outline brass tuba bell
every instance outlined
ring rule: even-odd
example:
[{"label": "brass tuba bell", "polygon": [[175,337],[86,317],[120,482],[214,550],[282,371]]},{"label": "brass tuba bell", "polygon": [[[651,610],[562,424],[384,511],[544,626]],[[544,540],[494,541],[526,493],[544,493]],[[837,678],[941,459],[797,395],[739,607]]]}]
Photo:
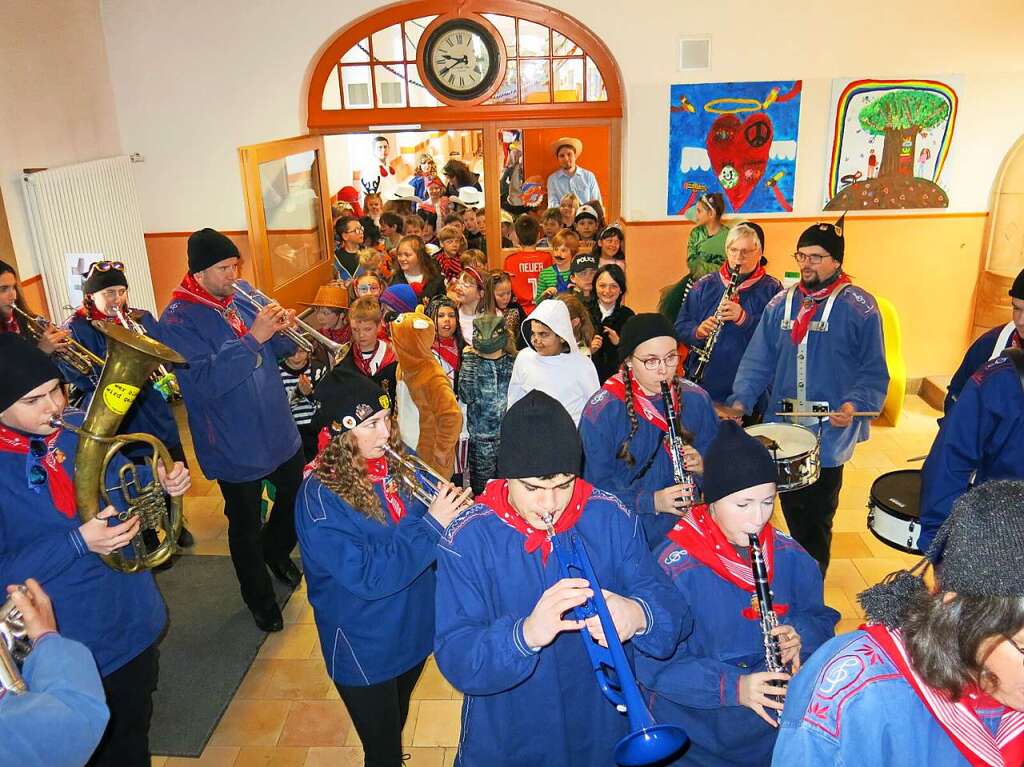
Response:
[{"label": "brass tuba bell", "polygon": [[[108,352],[96,390],[82,426],[77,429],[55,418],[53,424],[77,433],[80,439],[75,462],[75,496],[79,515],[84,523],[94,518],[102,508],[98,499],[102,497],[104,506],[111,503],[110,490],[119,489],[127,503],[127,510],[117,517],[122,523],[136,514],[142,519],[139,531],[130,544],[135,556],[130,558],[118,553],[101,556],[106,565],[118,571],[132,573],[155,567],[165,562],[176,551],[176,542],[182,526],[182,498],[171,498],[169,508],[157,476],[157,460],[162,461],[168,472],[174,464],[165,445],[152,435],[143,433],[117,434],[121,421],[152,374],[161,364],[184,364],[185,360],[177,352],[152,338],[134,333],[116,324],[96,322],[93,326],[107,337]],[[144,461],[152,473],[152,479],[146,486],[140,483],[137,467],[131,461],[120,468],[118,488],[108,488],[105,479],[109,462],[126,445],[139,442],[149,444],[151,452]],[[155,530],[159,543],[155,549],[149,550],[142,535],[145,530]]]}]

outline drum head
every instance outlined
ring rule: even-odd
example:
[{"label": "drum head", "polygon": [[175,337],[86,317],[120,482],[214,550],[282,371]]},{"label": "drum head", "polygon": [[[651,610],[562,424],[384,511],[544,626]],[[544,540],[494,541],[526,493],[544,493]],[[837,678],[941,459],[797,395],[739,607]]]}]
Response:
[{"label": "drum head", "polygon": [[921,470],[900,470],[881,475],[873,483],[870,492],[870,497],[873,505],[884,510],[893,516],[910,521],[919,521],[920,511]]},{"label": "drum head", "polygon": [[811,430],[797,424],[771,423],[764,423],[748,427],[744,430],[753,437],[766,437],[779,445],[777,450],[769,447],[769,451],[775,460],[789,458],[809,453],[814,450],[817,445],[817,438]]}]

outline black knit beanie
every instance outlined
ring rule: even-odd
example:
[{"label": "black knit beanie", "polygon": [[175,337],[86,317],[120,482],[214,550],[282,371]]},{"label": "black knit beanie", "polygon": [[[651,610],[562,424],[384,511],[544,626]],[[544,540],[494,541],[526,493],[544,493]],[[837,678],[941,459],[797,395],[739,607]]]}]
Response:
[{"label": "black knit beanie", "polygon": [[225,235],[211,228],[205,228],[191,234],[188,240],[187,248],[189,273],[194,274],[227,259],[240,256],[237,246]]},{"label": "black knit beanie", "polygon": [[637,346],[653,338],[662,337],[668,337],[675,338],[675,331],[669,320],[659,313],[643,313],[635,315],[627,320],[620,333],[619,356],[621,362],[631,355]]},{"label": "black knit beanie", "polygon": [[1024,270],[1021,270],[1015,279],[1009,291],[1009,296],[1020,300],[1024,300]]},{"label": "black knit beanie", "polygon": [[704,477],[703,492],[705,502],[710,504],[740,490],[766,483],[778,481],[778,470],[768,450],[760,441],[749,435],[735,422],[726,420],[720,424],[718,434],[710,445],[704,457]]},{"label": "black knit beanie", "polygon": [[118,286],[129,287],[124,271],[123,265],[120,269],[109,266],[114,262],[103,261],[93,264],[82,284],[82,292],[87,295],[98,292],[110,287]]},{"label": "black knit beanie", "polygon": [[341,434],[355,427],[379,412],[392,406],[390,398],[376,381],[354,370],[338,365],[318,382],[312,395],[314,399],[321,403],[316,419],[317,427],[326,426],[333,435]]},{"label": "black knit beanie", "polygon": [[937,533],[925,556],[912,570],[899,571],[888,576],[885,581],[860,593],[858,599],[870,621],[897,628],[903,624],[910,601],[927,588],[919,572],[928,561],[938,566],[937,577],[940,590],[970,596],[1001,597],[1024,597],[1024,572],[1019,565],[1024,543],[1024,480],[995,480],[975,487],[959,498]]},{"label": "black knit beanie", "polygon": [[4,375],[0,376],[0,411],[4,411],[35,388],[53,379],[62,379],[61,373],[49,356],[42,351],[33,343],[16,333],[1,333],[0,338],[0,359],[3,363]]},{"label": "black knit beanie", "polygon": [[835,224],[821,223],[814,224],[804,230],[797,243],[797,248],[817,245],[823,248],[837,261],[842,262],[844,257],[845,244],[844,235],[844,228],[845,212]]},{"label": "black knit beanie", "polygon": [[583,456],[582,443],[576,426],[571,416],[557,400],[538,390],[532,390],[509,408],[501,424],[499,449],[497,461],[498,477],[505,479],[540,477],[562,474],[579,475]]}]

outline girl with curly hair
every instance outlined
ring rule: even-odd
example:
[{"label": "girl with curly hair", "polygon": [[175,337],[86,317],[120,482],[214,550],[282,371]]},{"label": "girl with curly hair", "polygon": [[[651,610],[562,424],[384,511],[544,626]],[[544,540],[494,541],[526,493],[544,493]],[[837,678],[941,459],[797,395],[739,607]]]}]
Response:
[{"label": "girl with curly hair", "polygon": [[428,509],[408,489],[420,480],[410,469],[388,395],[369,379],[338,366],[319,383],[314,393],[329,440],[301,486],[296,507],[296,528],[306,574],[309,600],[313,608],[325,663],[361,739],[367,764],[400,764],[402,759],[401,732],[407,717],[411,693],[432,648],[434,629],[434,565],[439,537],[467,502],[468,493],[444,482]]}]

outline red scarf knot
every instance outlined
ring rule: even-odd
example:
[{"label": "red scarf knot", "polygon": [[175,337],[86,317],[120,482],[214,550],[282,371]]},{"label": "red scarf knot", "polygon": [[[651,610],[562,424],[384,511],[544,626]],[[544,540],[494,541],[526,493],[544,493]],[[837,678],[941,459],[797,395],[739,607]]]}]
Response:
[{"label": "red scarf knot", "polygon": [[4,315],[0,312],[0,317],[2,317],[2,325],[0,325],[0,332],[9,333],[15,333],[20,334],[21,330],[20,326],[18,323],[16,315],[12,308],[9,314]]},{"label": "red scarf knot", "polygon": [[791,331],[791,340],[797,346],[804,340],[818,305],[843,286],[851,283],[850,277],[842,273],[834,282],[814,292],[808,292],[802,283],[798,285],[798,289],[803,295],[797,317],[793,324]]},{"label": "red scarf knot", "polygon": [[460,356],[460,351],[454,337],[444,338],[436,337],[432,349],[451,369],[457,370],[459,366]]},{"label": "red scarf knot", "polygon": [[186,273],[179,287],[172,292],[172,300],[181,300],[186,302],[208,306],[221,314],[232,330],[239,338],[245,335],[248,330],[238,313],[233,303],[233,297],[217,298],[204,289],[191,273]]},{"label": "red scarf knot", "polygon": [[[58,429],[48,436],[30,437],[0,425],[0,452],[5,452],[25,455],[27,461],[36,461],[45,468],[46,476],[46,484],[55,507],[67,518],[73,518],[77,508],[73,483],[64,466],[66,455],[54,445],[62,430]],[[47,450],[46,455],[36,458],[30,454],[30,443],[38,439],[45,443]],[[34,488],[38,492],[41,488]]]},{"label": "red scarf knot", "polygon": [[366,460],[367,472],[370,481],[375,484],[380,484],[386,501],[389,514],[393,522],[397,524],[405,514],[406,510],[398,491],[399,481],[390,476],[388,459],[385,454],[378,458]]},{"label": "red scarf knot", "polygon": [[[529,555],[540,549],[542,564],[546,566],[552,547],[548,531],[531,526],[509,502],[508,480],[493,480],[487,484],[484,493],[476,500],[486,505],[504,522],[525,537],[524,549]],[[576,478],[572,495],[567,505],[553,527],[555,534],[561,533],[574,527],[582,515],[583,510],[593,491],[593,486],[581,478]]]}]

